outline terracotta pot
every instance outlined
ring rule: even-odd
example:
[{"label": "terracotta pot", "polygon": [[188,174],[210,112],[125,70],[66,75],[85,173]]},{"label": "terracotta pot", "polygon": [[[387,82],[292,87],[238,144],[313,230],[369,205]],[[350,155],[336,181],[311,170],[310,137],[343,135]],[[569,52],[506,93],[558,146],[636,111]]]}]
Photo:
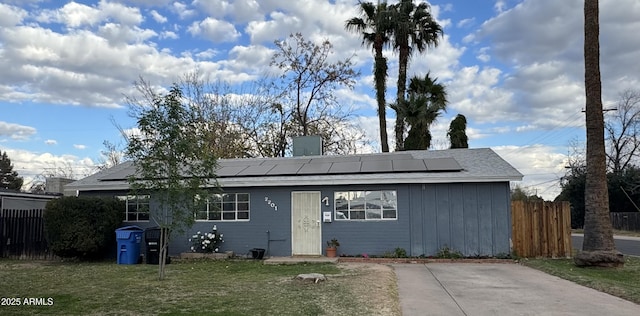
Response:
[{"label": "terracotta pot", "polygon": [[327,247],[326,250],[326,256],[329,257],[336,257],[337,248],[333,247]]}]

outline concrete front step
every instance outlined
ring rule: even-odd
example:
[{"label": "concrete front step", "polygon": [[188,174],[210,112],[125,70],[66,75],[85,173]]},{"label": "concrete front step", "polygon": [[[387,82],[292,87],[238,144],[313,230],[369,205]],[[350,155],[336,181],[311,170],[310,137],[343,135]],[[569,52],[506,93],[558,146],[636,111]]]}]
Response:
[{"label": "concrete front step", "polygon": [[275,264],[273,265],[282,264],[288,264],[309,263],[337,263],[339,258],[335,257],[331,258],[327,257],[305,256],[295,256],[293,257],[271,257],[264,260],[264,264]]}]

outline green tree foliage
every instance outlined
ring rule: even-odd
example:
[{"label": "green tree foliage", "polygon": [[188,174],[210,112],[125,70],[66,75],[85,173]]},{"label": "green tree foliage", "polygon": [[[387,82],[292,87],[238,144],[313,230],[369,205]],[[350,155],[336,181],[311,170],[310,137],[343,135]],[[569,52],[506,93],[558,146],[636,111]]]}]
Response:
[{"label": "green tree foliage", "polygon": [[[608,204],[611,212],[633,212],[638,211],[637,206],[640,206],[640,168],[633,166],[628,166],[622,172],[610,172],[607,174],[608,192],[609,197]],[[561,183],[562,191],[555,200],[558,201],[569,201],[571,205],[571,220],[572,228],[584,228],[586,168],[582,167],[575,167],[563,178]]]},{"label": "green tree foliage", "polygon": [[574,166],[566,176],[562,178],[561,183],[562,191],[555,199],[555,201],[569,201],[571,206],[571,228],[580,228],[584,227],[584,219],[585,201],[584,197],[586,178],[586,168],[583,166]]},{"label": "green tree foliage", "polygon": [[[196,197],[207,196],[206,186],[215,186],[216,157],[209,148],[209,131],[213,130],[212,123],[202,118],[196,104],[184,103],[183,93],[175,84],[166,95],[154,94],[150,104],[131,104],[132,114],[137,121],[139,133],[129,137],[125,156],[132,160],[137,169],[137,173],[129,179],[134,194],[146,193],[151,195],[153,207],[150,214],[153,221],[161,228],[160,247],[160,258],[164,258],[173,232],[182,232],[193,224],[194,219],[193,215],[199,201],[205,200]],[[165,279],[165,261],[160,259],[159,270],[159,279]]]},{"label": "green tree foliage", "polygon": [[6,152],[0,152],[0,188],[10,190],[15,190],[17,191],[21,190],[23,183],[23,178],[19,176],[17,172],[13,170],[13,166],[9,157],[8,157]]},{"label": "green tree foliage", "polygon": [[544,201],[544,199],[543,198],[528,190],[518,185],[517,185],[512,189],[511,190],[511,200],[514,201]]},{"label": "green tree foliage", "polygon": [[437,83],[437,79],[432,79],[428,73],[424,78],[416,77],[412,78],[409,85],[409,99],[401,103],[390,106],[403,116],[410,127],[408,135],[404,141],[404,150],[423,150],[428,149],[431,145],[431,138],[430,127],[436,120],[440,116],[442,111],[446,111],[447,99],[447,94],[445,88],[442,84]]},{"label": "green tree foliage", "polygon": [[[398,3],[390,6],[392,29],[392,34],[391,39],[394,50],[398,51],[399,65],[399,69],[397,83],[397,97],[396,104],[403,104],[405,100],[405,96],[407,79],[407,70],[410,58],[413,53],[417,52],[421,53],[426,51],[430,47],[435,47],[439,44],[439,40],[443,33],[442,27],[435,21],[430,12],[430,8],[429,4],[425,2],[421,2],[416,5],[412,0],[400,0]],[[396,111],[395,138],[396,136],[396,150],[404,150],[405,118],[402,112]]]},{"label": "green tree foliage", "polygon": [[65,258],[75,258],[83,260],[92,260],[104,258],[115,251],[115,229],[121,224],[125,207],[124,202],[116,199],[110,199],[79,197],[63,197],[48,201],[44,214],[45,235],[49,248],[55,255]]},{"label": "green tree foliage", "polygon": [[374,52],[374,77],[378,115],[379,121],[380,139],[382,152],[389,152],[386,118],[386,80],[388,75],[387,70],[387,60],[383,53],[383,49],[390,44],[391,21],[389,8],[386,3],[378,1],[377,6],[370,2],[362,2],[358,3],[360,15],[347,20],[345,27],[348,31],[360,33],[362,37],[362,45],[371,46]]},{"label": "green tree foliage", "polygon": [[466,134],[467,121],[465,116],[459,113],[450,124],[447,134],[449,138],[450,142],[450,148],[454,149],[455,148],[468,148],[468,138]]}]

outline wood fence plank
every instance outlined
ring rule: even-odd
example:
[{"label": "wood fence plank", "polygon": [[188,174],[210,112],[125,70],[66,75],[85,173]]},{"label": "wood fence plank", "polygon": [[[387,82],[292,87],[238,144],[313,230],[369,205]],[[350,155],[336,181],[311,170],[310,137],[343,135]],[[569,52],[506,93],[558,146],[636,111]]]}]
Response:
[{"label": "wood fence plank", "polygon": [[518,255],[522,257],[571,257],[570,206],[568,202],[546,202],[538,201],[534,202],[512,201],[512,231],[513,251]]}]

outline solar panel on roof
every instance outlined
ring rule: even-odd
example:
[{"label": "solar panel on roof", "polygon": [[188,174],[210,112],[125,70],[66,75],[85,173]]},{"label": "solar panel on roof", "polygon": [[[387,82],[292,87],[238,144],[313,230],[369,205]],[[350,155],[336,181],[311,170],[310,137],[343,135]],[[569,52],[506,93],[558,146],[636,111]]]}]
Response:
[{"label": "solar panel on roof", "polygon": [[267,175],[270,170],[274,168],[274,165],[253,165],[255,166],[250,166],[238,173],[238,176],[263,176]]},{"label": "solar panel on roof", "polygon": [[308,163],[312,160],[308,158],[283,158],[277,159],[275,158],[273,159],[266,160],[261,164],[266,165],[284,165],[289,164],[296,165],[301,164]]},{"label": "solar panel on roof", "polygon": [[428,171],[459,171],[463,169],[455,159],[451,158],[433,158],[429,159],[423,159]]},{"label": "solar panel on roof", "polygon": [[392,164],[391,160],[374,160],[370,161],[363,161],[362,164],[361,168],[361,172],[371,172],[375,173],[382,172],[391,172],[393,171]]},{"label": "solar panel on roof", "polygon": [[296,175],[299,169],[300,170],[304,164],[300,163],[288,163],[286,164],[281,164],[275,165],[273,169],[272,169],[266,174],[271,176],[284,175]]},{"label": "solar panel on roof", "polygon": [[392,161],[393,171],[396,172],[422,171],[427,171],[425,164],[422,160],[412,159],[410,160],[406,159],[399,159],[401,160],[396,160]]},{"label": "solar panel on roof", "polygon": [[326,174],[329,170],[332,165],[331,163],[310,163],[308,164],[304,164],[297,174]]},{"label": "solar panel on roof", "polygon": [[410,154],[403,153],[399,154],[393,153],[391,154],[385,154],[369,155],[361,156],[360,159],[362,161],[368,161],[387,160],[399,160],[410,159],[414,159],[412,155]]},{"label": "solar panel on roof", "polygon": [[352,161],[354,162],[334,162],[328,172],[330,174],[338,174],[355,173],[359,173],[361,169],[361,162],[357,161]]},{"label": "solar panel on roof", "polygon": [[220,167],[241,166],[258,165],[262,164],[263,160],[249,159],[220,159],[222,160],[218,160],[218,164]]},{"label": "solar panel on roof", "polygon": [[360,161],[360,157],[356,156],[328,156],[324,157],[314,158],[311,159],[311,163],[328,163],[341,162],[339,163],[346,162],[358,162]]},{"label": "solar panel on roof", "polygon": [[221,177],[228,177],[235,176],[247,167],[245,166],[223,166],[216,170],[216,176]]}]

